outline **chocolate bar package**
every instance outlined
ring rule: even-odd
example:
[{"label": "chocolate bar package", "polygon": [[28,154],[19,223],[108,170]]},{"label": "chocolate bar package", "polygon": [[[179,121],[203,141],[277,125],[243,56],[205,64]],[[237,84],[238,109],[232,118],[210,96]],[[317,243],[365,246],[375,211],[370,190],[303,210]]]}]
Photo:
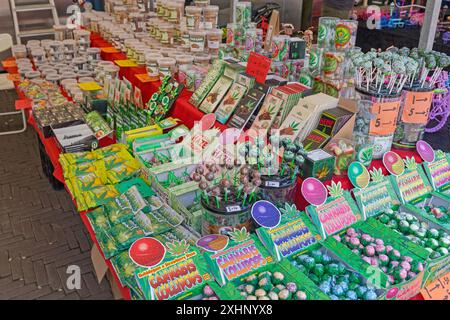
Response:
[{"label": "chocolate bar package", "polygon": [[202,112],[206,113],[210,113],[214,112],[216,108],[222,100],[223,98],[230,88],[234,80],[224,75],[219,78],[214,86],[208,94],[201,104],[199,108]]},{"label": "chocolate bar package", "polygon": [[243,85],[237,82],[235,82],[230,89],[221,102],[215,113],[217,121],[220,123],[225,124],[228,120],[232,114],[247,91],[247,88]]},{"label": "chocolate bar package", "polygon": [[322,113],[317,129],[318,130],[330,136],[334,136],[344,125],[348,120],[352,117],[353,113],[346,109],[339,107],[335,107],[337,108],[330,109]]},{"label": "chocolate bar package", "polygon": [[199,106],[211,90],[219,78],[223,75],[225,64],[222,60],[215,60],[212,66],[210,67],[208,72],[200,85],[190,98],[189,102],[193,105],[197,107]]},{"label": "chocolate bar package", "polygon": [[251,89],[246,96],[242,99],[237,108],[229,123],[229,127],[244,128],[248,124],[250,119],[252,115],[258,108],[260,106],[265,95],[260,91],[256,89]]}]

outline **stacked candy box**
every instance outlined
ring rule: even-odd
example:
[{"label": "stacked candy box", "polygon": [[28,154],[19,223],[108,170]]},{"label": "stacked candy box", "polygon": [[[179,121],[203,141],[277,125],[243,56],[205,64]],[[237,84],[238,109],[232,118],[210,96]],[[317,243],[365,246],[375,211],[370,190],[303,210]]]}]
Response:
[{"label": "stacked candy box", "polygon": [[427,263],[423,285],[425,286],[450,271],[450,267],[449,263],[450,259],[449,251],[450,247],[450,233],[442,227],[433,222],[426,219],[421,215],[415,212],[406,206],[401,206],[395,210],[391,209],[387,210],[382,214],[376,217],[376,221],[369,221],[375,225],[379,222],[393,231],[402,235],[408,240],[426,249],[430,254]]},{"label": "stacked candy box", "polygon": [[355,266],[362,264],[357,258],[351,257],[342,258],[327,246],[326,242],[321,244],[316,244],[308,248],[307,252],[302,252],[290,258],[292,263],[299,271],[307,276],[315,285],[320,290],[332,300],[374,300],[381,299],[385,294],[385,290],[379,286],[375,286],[367,279],[367,275],[356,268]]},{"label": "stacked candy box", "polygon": [[364,222],[361,222],[334,236],[325,240],[326,246],[332,249],[334,253],[344,260],[358,272],[364,275],[370,282],[379,287],[387,289],[383,299],[407,300],[419,293],[422,286],[423,279],[425,274],[426,260],[429,254],[425,249],[409,241],[405,241],[405,238],[386,229],[386,228]]}]

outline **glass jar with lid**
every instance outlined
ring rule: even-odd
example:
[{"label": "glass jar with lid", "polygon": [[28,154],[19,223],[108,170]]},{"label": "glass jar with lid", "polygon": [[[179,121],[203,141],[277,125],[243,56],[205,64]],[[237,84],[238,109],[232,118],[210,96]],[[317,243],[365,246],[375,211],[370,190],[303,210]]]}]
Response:
[{"label": "glass jar with lid", "polygon": [[12,54],[16,59],[25,58],[27,57],[27,49],[25,45],[21,45],[20,44],[16,45],[13,45],[11,48]]},{"label": "glass jar with lid", "polygon": [[158,66],[160,80],[162,80],[167,76],[171,76],[174,74],[176,66],[176,60],[173,58],[161,58],[157,60]]},{"label": "glass jar with lid", "polygon": [[218,55],[219,50],[222,39],[222,30],[220,29],[212,29],[207,31],[207,44],[208,52],[213,55]]},{"label": "glass jar with lid", "polygon": [[127,14],[127,8],[124,6],[115,6],[114,8],[114,12],[115,20],[117,23],[122,24],[127,23],[128,19]]},{"label": "glass jar with lid", "polygon": [[200,27],[201,22],[202,18],[202,7],[190,6],[186,6],[185,8],[186,24],[188,29],[193,30],[199,29]]},{"label": "glass jar with lid", "polygon": [[134,12],[129,14],[129,22],[131,25],[133,31],[136,32],[140,32],[144,31],[145,26],[144,13]]},{"label": "glass jar with lid", "polygon": [[219,7],[220,6],[214,5],[208,5],[203,8],[203,25],[205,29],[210,29],[217,28],[218,23]]},{"label": "glass jar with lid", "polygon": [[150,54],[146,54],[145,58],[146,60],[146,64],[147,72],[150,77],[159,77],[158,60],[164,57],[159,53],[148,53]]},{"label": "glass jar with lid", "polygon": [[202,30],[198,30],[200,31],[190,31],[189,33],[189,37],[190,51],[194,53],[198,53],[206,51],[205,50],[206,32]]}]

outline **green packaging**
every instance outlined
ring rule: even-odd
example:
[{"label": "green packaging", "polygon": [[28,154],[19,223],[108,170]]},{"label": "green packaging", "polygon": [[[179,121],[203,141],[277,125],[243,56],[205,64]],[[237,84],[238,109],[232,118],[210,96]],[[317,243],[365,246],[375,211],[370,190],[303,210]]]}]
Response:
[{"label": "green packaging", "polygon": [[256,229],[256,233],[261,241],[272,255],[276,261],[279,261],[301,251],[303,251],[309,246],[318,242],[321,238],[317,233],[316,229],[307,215],[303,212],[298,211],[295,206],[286,203],[284,208],[280,208],[282,215],[279,225],[275,228],[269,229],[261,227]]}]

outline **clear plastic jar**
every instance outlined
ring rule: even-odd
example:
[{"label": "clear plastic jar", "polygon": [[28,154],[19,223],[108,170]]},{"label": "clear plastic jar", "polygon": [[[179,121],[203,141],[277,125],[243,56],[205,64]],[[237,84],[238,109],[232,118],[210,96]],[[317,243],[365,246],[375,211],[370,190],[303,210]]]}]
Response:
[{"label": "clear plastic jar", "polygon": [[120,35],[120,48],[121,52],[126,53],[127,51],[127,42],[128,42],[133,39],[133,36],[131,34],[123,33],[121,34]]},{"label": "clear plastic jar", "polygon": [[202,17],[202,9],[201,7],[191,6],[186,6],[185,9],[186,15],[185,13],[186,19],[186,24],[188,29],[192,30],[196,30],[200,28]]},{"label": "clear plastic jar", "polygon": [[189,36],[190,51],[194,53],[200,53],[205,51],[206,32],[204,31],[190,31]]},{"label": "clear plastic jar", "polygon": [[100,48],[92,47],[90,48],[88,48],[86,52],[86,56],[88,61],[97,60],[101,59],[100,58],[100,54],[101,50]]},{"label": "clear plastic jar", "polygon": [[172,34],[173,27],[170,25],[163,25],[159,26],[159,31],[160,35],[159,40],[162,44],[171,44],[171,38],[173,43],[173,32]]},{"label": "clear plastic jar", "polygon": [[79,78],[83,78],[88,77],[92,79],[92,81],[95,80],[91,77],[93,76],[93,72],[88,70],[81,70],[77,72],[78,79]]},{"label": "clear plastic jar", "polygon": [[194,56],[194,64],[196,65],[208,67],[211,59],[211,56],[208,54],[199,54]]},{"label": "clear plastic jar", "polygon": [[91,82],[95,82],[94,78],[85,76],[79,76],[78,81],[78,83]]},{"label": "clear plastic jar", "polygon": [[145,51],[147,48],[145,45],[141,44],[135,46],[135,52],[134,59],[138,65],[139,66],[145,66],[146,62],[145,57]]},{"label": "clear plastic jar", "polygon": [[25,78],[29,79],[29,80],[33,79],[40,78],[41,74],[39,71],[31,71],[26,73],[25,74]]},{"label": "clear plastic jar", "polygon": [[[357,159],[365,165],[369,165],[371,161],[367,155],[372,155],[374,159],[381,159],[384,154],[391,149],[396,124],[386,124],[390,126],[385,126],[380,119],[378,119],[374,109],[372,109],[378,105],[388,103],[400,103],[400,94],[371,94],[357,89],[357,94],[358,110],[356,114],[353,134],[353,138]],[[370,149],[371,146],[373,151],[366,151],[366,149]],[[392,116],[396,118],[398,113],[398,107],[397,109],[397,114]],[[381,130],[384,126],[386,129],[382,131]],[[387,108],[390,109],[391,105]],[[380,133],[384,131],[386,133]]]},{"label": "clear plastic jar", "polygon": [[34,69],[30,66],[31,67],[25,66],[18,68],[18,72],[22,78],[25,78],[26,73],[34,71],[32,70]]},{"label": "clear plastic jar", "polygon": [[94,32],[98,33],[99,31],[99,23],[101,20],[101,18],[94,16],[91,19],[90,29],[93,33]]},{"label": "clear plastic jar", "polygon": [[50,82],[56,85],[59,85],[60,81],[61,80],[60,75],[56,74],[50,74],[46,75],[45,79]]},{"label": "clear plastic jar", "polygon": [[27,49],[25,45],[13,45],[11,48],[12,52],[12,55],[17,59],[22,58],[26,58],[27,56]]},{"label": "clear plastic jar", "polygon": [[67,27],[66,25],[53,25],[53,29],[55,33],[55,40],[60,41],[66,40],[65,39]]},{"label": "clear plastic jar", "polygon": [[195,5],[195,6],[202,7],[208,6],[210,4],[210,0],[195,0],[193,1]]},{"label": "clear plastic jar", "polygon": [[41,74],[45,77],[48,75],[53,74],[58,74],[58,71],[56,69],[50,68],[44,68],[40,70]]},{"label": "clear plastic jar", "polygon": [[67,52],[75,52],[76,50],[76,41],[72,39],[65,39],[67,40],[63,40],[62,43],[64,47],[64,51]]},{"label": "clear plastic jar", "polygon": [[423,138],[429,117],[428,115],[432,105],[433,90],[429,88],[422,88],[418,85],[411,88],[405,88],[402,93],[400,110],[394,137],[394,146],[398,149],[410,150],[416,148],[416,143]]},{"label": "clear plastic jar", "polygon": [[213,55],[217,55],[218,54],[222,38],[222,30],[220,29],[214,29],[207,31],[207,44],[208,52]]},{"label": "clear plastic jar", "polygon": [[33,57],[33,62],[36,64],[41,64],[45,62],[46,60],[45,51],[42,49],[34,49],[31,53],[32,59]]},{"label": "clear plastic jar", "polygon": [[126,48],[125,52],[128,59],[132,59],[134,55],[134,47],[133,47],[136,43],[140,43],[139,42],[138,40],[133,38],[134,39],[126,39],[125,42],[125,48]]},{"label": "clear plastic jar", "polygon": [[60,83],[64,91],[68,92],[68,87],[71,85],[75,85],[73,84],[77,85],[77,80],[74,78],[70,78],[72,79],[64,79],[60,81]]},{"label": "clear plastic jar", "polygon": [[204,22],[203,20],[203,25],[205,29],[212,29],[217,28],[218,23],[219,7],[220,6],[212,5],[208,5],[203,8],[203,16]]},{"label": "clear plastic jar", "polygon": [[189,31],[185,29],[181,29],[180,32],[180,44],[181,48],[185,49],[190,51],[190,40],[189,42],[190,36]]},{"label": "clear plastic jar", "polygon": [[158,60],[163,58],[164,57],[160,54],[152,53],[154,54],[148,54],[145,56],[146,62],[146,66],[147,72],[150,77],[157,77],[159,76],[158,61]]},{"label": "clear plastic jar", "polygon": [[86,70],[88,69],[87,62],[88,62],[86,58],[82,57],[78,57],[73,60],[74,68],[74,69],[78,71],[82,70]]},{"label": "clear plastic jar", "polygon": [[120,69],[121,68],[115,65],[108,65],[103,67],[104,72],[105,76],[104,77],[104,81],[108,79],[114,79],[118,78]]},{"label": "clear plastic jar", "polygon": [[129,22],[131,25],[133,31],[136,32],[140,32],[144,31],[145,27],[145,25],[144,14],[140,13],[130,13],[129,16]]},{"label": "clear plastic jar", "polygon": [[114,11],[115,21],[120,24],[124,24],[128,22],[127,9],[125,6],[116,6],[114,9]]},{"label": "clear plastic jar", "polygon": [[176,66],[176,60],[173,58],[161,58],[157,60],[158,66],[160,80],[162,80],[167,76],[171,76],[174,74]]}]

